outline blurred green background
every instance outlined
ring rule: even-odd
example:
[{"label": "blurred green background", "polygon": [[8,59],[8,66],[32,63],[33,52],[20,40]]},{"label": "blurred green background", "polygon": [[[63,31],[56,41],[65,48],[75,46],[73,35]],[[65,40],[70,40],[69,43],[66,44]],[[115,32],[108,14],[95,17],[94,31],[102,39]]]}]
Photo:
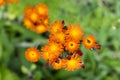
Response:
[{"label": "blurred green background", "polygon": [[[21,0],[16,4],[7,4],[1,7],[0,8],[0,80],[120,80],[120,27],[120,0]],[[64,69],[59,70],[55,70],[51,67],[46,67],[45,65],[45,61],[41,58],[40,61],[36,63],[31,63],[26,60],[24,56],[24,54],[25,50],[29,47],[34,47],[39,45],[37,44],[44,45],[46,42],[47,38],[43,35],[39,35],[34,32],[27,30],[23,24],[22,19],[23,21],[23,15],[25,7],[29,5],[35,5],[39,3],[44,3],[48,6],[49,10],[49,13],[50,23],[54,22],[56,20],[64,20],[67,26],[69,24],[79,23],[81,26],[85,34],[93,34],[96,38],[98,42],[98,43],[102,45],[102,49],[99,51],[91,51],[86,49],[82,46],[81,45],[81,50],[82,50],[84,54],[82,57],[85,64],[85,69],[82,69],[76,70],[72,72],[65,71]]]}]

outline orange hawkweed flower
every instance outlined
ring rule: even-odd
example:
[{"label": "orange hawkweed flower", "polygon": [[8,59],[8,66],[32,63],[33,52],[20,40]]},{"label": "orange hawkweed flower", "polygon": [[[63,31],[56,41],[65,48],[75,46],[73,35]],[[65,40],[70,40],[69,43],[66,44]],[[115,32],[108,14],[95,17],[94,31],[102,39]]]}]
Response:
[{"label": "orange hawkweed flower", "polygon": [[29,18],[24,18],[23,22],[26,27],[27,28],[33,30],[34,29],[34,25],[31,20],[27,19]]},{"label": "orange hawkweed flower", "polygon": [[27,6],[24,11],[24,17],[29,17],[29,16],[33,10],[33,7],[29,6]]},{"label": "orange hawkweed flower", "polygon": [[63,50],[63,46],[60,44],[50,41],[48,44],[50,46],[48,47],[50,52],[52,53],[56,53],[60,55],[61,54]]},{"label": "orange hawkweed flower", "polygon": [[94,47],[95,47],[96,43],[96,40],[94,36],[92,35],[88,35],[90,36],[87,36],[84,38],[82,44],[86,47],[84,48],[90,49]]},{"label": "orange hawkweed flower", "polygon": [[53,68],[57,70],[65,67],[66,61],[65,59],[59,59],[57,63],[55,60],[52,64]]},{"label": "orange hawkweed flower", "polygon": [[48,44],[43,47],[42,50],[45,51],[50,52],[48,53],[53,54],[57,56],[61,54],[63,50],[63,46],[62,45],[57,43],[53,41],[49,41]]},{"label": "orange hawkweed flower", "polygon": [[73,54],[71,57],[71,59],[66,61],[66,68],[64,68],[68,71],[72,71],[76,69],[78,69],[82,67],[82,58],[78,57],[78,54]]},{"label": "orange hawkweed flower", "polygon": [[58,32],[55,34],[50,34],[49,36],[50,40],[55,41],[59,43],[63,43],[61,44],[65,43],[65,34],[62,32]]},{"label": "orange hawkweed flower", "polygon": [[29,12],[29,19],[34,22],[40,21],[38,20],[40,19],[38,14],[36,13],[34,9],[33,10],[30,14]]},{"label": "orange hawkweed flower", "polygon": [[31,21],[35,22],[39,21],[40,17],[34,8],[35,7],[28,6],[27,8],[26,6],[24,13],[24,17],[26,17],[30,19]]},{"label": "orange hawkweed flower", "polygon": [[68,30],[66,32],[67,37],[70,38],[74,39],[75,40],[79,40],[77,41],[81,40],[82,37],[84,33],[83,34],[82,30],[78,24],[74,24],[73,26],[69,25],[68,26]]},{"label": "orange hawkweed flower", "polygon": [[64,45],[66,50],[67,50],[73,53],[74,51],[78,50],[78,49],[80,45],[78,41],[72,39],[68,39],[65,43]]},{"label": "orange hawkweed flower", "polygon": [[[58,20],[54,22],[50,25],[49,21],[48,12],[48,7],[44,4],[39,4],[34,7],[29,6],[27,7],[26,8],[24,12],[24,17],[23,22],[26,28],[27,28],[39,34],[43,33],[47,31],[49,31],[50,34],[49,35],[48,43],[42,47],[41,52],[40,52],[35,48],[31,48],[27,49],[25,53],[25,57],[28,61],[32,62],[36,62],[40,59],[40,55],[47,63],[46,66],[50,66],[48,65],[52,64],[53,68],[57,70],[60,69],[65,68],[65,70],[70,71],[72,71],[80,68],[84,68],[84,64],[82,63],[82,59],[80,56],[84,55],[83,54],[81,50],[79,48],[81,44],[83,44],[85,48],[93,50],[99,50],[101,49],[101,45],[97,43],[95,38],[91,35],[84,37],[83,36],[84,34],[79,24],[70,25],[66,26],[64,21],[62,21]],[[4,0],[2,0],[0,0],[0,5],[3,5]],[[19,1],[17,0],[5,0],[6,1]],[[69,53],[67,54],[64,52],[68,52]],[[71,54],[69,54],[70,51]]]},{"label": "orange hawkweed flower", "polygon": [[5,0],[0,0],[0,6],[4,5],[5,4]]},{"label": "orange hawkweed flower", "polygon": [[[31,7],[31,6],[26,7],[25,11],[24,12],[24,21],[23,19],[24,24],[27,28],[32,30],[39,34],[41,34],[47,31],[48,29],[49,24],[49,20],[48,16],[44,17],[46,16],[40,15],[38,8],[43,8],[46,6],[42,4],[35,7]],[[41,10],[42,14],[44,11]]]},{"label": "orange hawkweed flower", "polygon": [[38,24],[40,25],[36,25],[34,31],[35,29],[35,33],[36,32],[39,34],[43,33],[47,31],[47,26],[46,26],[42,24]]},{"label": "orange hawkweed flower", "polygon": [[50,63],[51,63],[55,60],[60,56],[60,53],[61,55],[63,50],[62,45],[52,41],[49,41],[48,44],[43,47],[42,48],[42,57],[47,61]]},{"label": "orange hawkweed flower", "polygon": [[46,51],[45,51],[41,53],[43,54],[42,55],[43,59],[49,63],[51,63],[55,61],[55,60],[59,57]]},{"label": "orange hawkweed flower", "polygon": [[64,24],[63,26],[62,21],[56,21],[51,25],[49,30],[51,34],[54,34],[58,32],[63,30]]},{"label": "orange hawkweed flower", "polygon": [[48,9],[46,5],[44,4],[38,4],[35,8],[36,12],[41,16],[47,17],[48,15]]},{"label": "orange hawkweed flower", "polygon": [[25,57],[28,61],[33,62],[37,62],[40,58],[40,54],[39,50],[38,50],[35,48],[28,48],[25,53]]}]

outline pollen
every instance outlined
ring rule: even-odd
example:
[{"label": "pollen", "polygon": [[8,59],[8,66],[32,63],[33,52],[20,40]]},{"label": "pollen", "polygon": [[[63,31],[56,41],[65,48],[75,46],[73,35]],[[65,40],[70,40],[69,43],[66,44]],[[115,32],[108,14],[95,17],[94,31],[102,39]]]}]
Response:
[{"label": "pollen", "polygon": [[25,53],[25,57],[28,61],[32,62],[36,62],[39,61],[40,57],[40,53],[39,50],[38,50],[35,48],[28,48]]}]

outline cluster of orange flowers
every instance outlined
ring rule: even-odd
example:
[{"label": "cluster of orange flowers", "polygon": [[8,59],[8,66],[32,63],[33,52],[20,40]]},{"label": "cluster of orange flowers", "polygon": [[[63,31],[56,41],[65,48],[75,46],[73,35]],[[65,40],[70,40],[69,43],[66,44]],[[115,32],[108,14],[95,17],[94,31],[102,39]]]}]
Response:
[{"label": "cluster of orange flowers", "polygon": [[26,8],[24,12],[24,21],[23,22],[24,24],[27,28],[36,32],[39,34],[43,33],[47,31],[49,25],[48,10],[47,6],[43,4],[39,4],[34,7],[30,6],[26,7]]},{"label": "cluster of orange flowers", "polygon": [[0,6],[4,5],[6,3],[14,3],[20,1],[18,0],[0,0]]},{"label": "cluster of orange flowers", "polygon": [[[70,71],[77,70],[75,69],[83,68],[84,66],[82,58],[81,59],[82,53],[80,49],[79,49],[81,45],[84,45],[84,47],[91,50],[95,49],[98,50],[100,49],[100,45],[96,43],[96,40],[94,36],[93,35],[89,35],[84,37],[84,34],[79,24],[70,25],[66,26],[64,22],[65,21],[60,21],[58,20],[53,23],[54,24],[49,25],[48,18],[48,11],[47,6],[43,4],[40,4],[34,7],[27,7],[25,10],[24,23],[26,26],[28,28],[32,30],[33,30],[38,33],[42,33],[46,31],[49,31],[49,39],[46,45],[42,47],[40,51],[38,49],[34,48],[28,48],[25,53],[25,56],[27,60],[31,62],[35,62],[39,61],[40,57],[41,56],[47,63],[52,65],[54,69],[59,70],[57,69],[65,68],[65,70]],[[46,28],[43,28],[44,27]]]}]

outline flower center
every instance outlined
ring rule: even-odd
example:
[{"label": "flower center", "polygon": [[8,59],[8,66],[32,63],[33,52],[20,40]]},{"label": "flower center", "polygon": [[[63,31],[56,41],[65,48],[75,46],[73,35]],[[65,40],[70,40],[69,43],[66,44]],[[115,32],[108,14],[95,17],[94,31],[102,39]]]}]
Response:
[{"label": "flower center", "polygon": [[70,45],[73,46],[72,42]]},{"label": "flower center", "polygon": [[91,42],[88,38],[87,41],[88,43],[92,43]]},{"label": "flower center", "polygon": [[35,57],[35,55],[36,57],[35,52],[31,52],[31,57]]},{"label": "flower center", "polygon": [[74,47],[75,45],[75,43],[74,42],[70,42],[69,45],[70,47]]}]

